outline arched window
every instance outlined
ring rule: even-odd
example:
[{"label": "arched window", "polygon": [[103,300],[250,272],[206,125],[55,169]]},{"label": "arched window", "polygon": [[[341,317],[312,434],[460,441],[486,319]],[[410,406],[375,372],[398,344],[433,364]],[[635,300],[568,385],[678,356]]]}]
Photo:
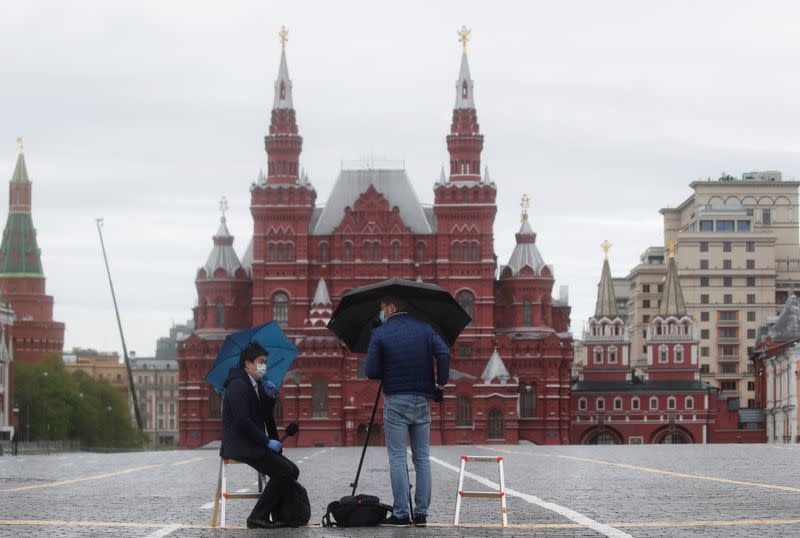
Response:
[{"label": "arched window", "polygon": [[320,252],[319,256],[321,262],[328,262],[329,260],[329,244],[326,242],[324,242],[320,244]]},{"label": "arched window", "polygon": [[352,243],[348,241],[344,243],[344,261],[352,261],[353,259],[353,247]]},{"label": "arched window", "polygon": [[657,410],[658,408],[658,398],[654,396],[650,398],[649,406],[650,410]]},{"label": "arched window", "polygon": [[678,433],[669,433],[662,438],[659,442],[659,444],[687,444],[686,438],[682,435]]},{"label": "arched window", "polygon": [[605,403],[604,398],[600,397],[599,396],[596,400],[596,410],[600,411],[605,410]]},{"label": "arched window", "polygon": [[328,405],[328,398],[327,391],[328,387],[327,382],[323,379],[315,379],[312,385],[312,418],[327,418]]},{"label": "arched window", "polygon": [[477,242],[473,242],[471,246],[471,260],[473,261],[477,261],[479,256],[479,247]]},{"label": "arched window", "polygon": [[465,79],[462,83],[462,99],[467,99],[468,97],[468,85]]},{"label": "arched window", "polygon": [[380,242],[376,241],[372,243],[372,259],[375,260],[381,260],[381,246]]},{"label": "arched window", "polygon": [[639,410],[640,408],[640,400],[638,396],[632,398],[631,403],[631,409],[634,410]]},{"label": "arched window", "polygon": [[426,260],[425,259],[425,243],[423,242],[418,242],[416,247],[417,251],[417,261],[421,262]]},{"label": "arched window", "polygon": [[583,398],[580,398],[578,403],[579,405],[579,410],[585,411],[588,407],[588,403],[586,397],[581,397]]},{"label": "arched window", "polygon": [[[466,190],[464,190],[462,194],[462,201],[465,203],[469,201],[469,192]],[[469,173],[468,166],[469,165],[465,165],[467,166],[466,172]]]},{"label": "arched window", "polygon": [[452,245],[452,259],[453,261],[457,261],[459,260],[460,252],[459,243],[455,241]]},{"label": "arched window", "polygon": [[474,317],[473,312],[474,299],[474,295],[470,291],[464,290],[459,292],[457,296],[457,301],[459,304],[470,317]]},{"label": "arched window", "polygon": [[471,426],[473,422],[472,417],[471,398],[467,397],[458,397],[457,402],[457,407],[456,426]]},{"label": "arched window", "polygon": [[488,439],[504,439],[504,421],[502,413],[499,409],[493,408],[495,409],[490,410],[488,418]]},{"label": "arched window", "polygon": [[608,363],[611,364],[617,364],[617,347],[615,346],[610,346],[608,349]]},{"label": "arched window", "polygon": [[662,344],[659,348],[659,363],[664,364],[664,363],[668,363],[668,346],[664,344]]},{"label": "arched window", "polygon": [[685,409],[689,410],[694,409],[694,401],[692,396],[686,396],[685,401]]},{"label": "arched window", "polygon": [[288,308],[289,298],[287,294],[283,292],[276,292],[272,298],[272,313],[273,320],[277,322],[280,327],[286,327],[288,324]]},{"label": "arched window", "polygon": [[470,257],[470,247],[468,242],[462,242],[461,246],[462,248],[462,261],[469,261]]},{"label": "arched window", "polygon": [[621,397],[615,397],[613,403],[614,410],[622,410],[623,406],[623,401]]},{"label": "arched window", "polygon": [[611,434],[606,432],[602,432],[592,437],[587,443],[591,445],[612,445],[617,444],[614,438]]},{"label": "arched window", "polygon": [[286,248],[287,260],[290,261],[294,261],[294,246],[291,242],[287,244]]},{"label": "arched window", "polygon": [[667,409],[670,410],[675,410],[676,408],[676,398],[673,396],[669,396],[667,400]]},{"label": "arched window", "polygon": [[533,326],[532,319],[532,304],[530,300],[523,300],[523,326]]},{"label": "arched window", "polygon": [[400,243],[394,240],[391,244],[391,257],[392,261],[399,261],[400,259]]},{"label": "arched window", "polygon": [[603,362],[603,348],[600,346],[595,346],[593,347],[593,351],[594,363],[597,364],[602,364]]},{"label": "arched window", "polygon": [[283,407],[281,398],[276,398],[275,403],[273,409],[273,416],[275,420],[277,426],[281,426],[283,423]]},{"label": "arched window", "polygon": [[285,82],[283,81],[281,81],[280,86],[280,99],[283,100],[286,98],[285,91]]},{"label": "arched window", "polygon": [[284,261],[285,257],[285,247],[284,243],[280,242],[279,242],[277,246],[277,260],[280,261]]},{"label": "arched window", "polygon": [[275,261],[276,254],[275,251],[275,244],[271,242],[268,245],[268,260],[271,261]]},{"label": "arched window", "polygon": [[520,418],[532,418],[536,416],[536,386],[532,384],[520,386]]},{"label": "arched window", "polygon": [[362,245],[362,260],[369,260],[371,256],[372,249],[371,248],[371,243],[365,241]]},{"label": "arched window", "polygon": [[677,363],[683,363],[684,361],[684,349],[682,345],[679,344],[675,346],[674,351],[674,362]]},{"label": "arched window", "polygon": [[224,317],[225,319],[225,308],[223,302],[216,302],[216,328],[223,328],[225,322]]}]

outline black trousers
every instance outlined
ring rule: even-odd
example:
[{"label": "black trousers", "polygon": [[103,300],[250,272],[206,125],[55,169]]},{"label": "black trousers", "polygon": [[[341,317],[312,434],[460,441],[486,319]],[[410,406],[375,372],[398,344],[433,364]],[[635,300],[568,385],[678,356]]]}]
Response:
[{"label": "black trousers", "polygon": [[259,472],[268,476],[269,480],[265,486],[260,497],[248,518],[270,521],[281,501],[288,486],[299,477],[299,468],[291,460],[280,454],[270,452],[261,459],[244,459],[240,460],[254,468]]}]

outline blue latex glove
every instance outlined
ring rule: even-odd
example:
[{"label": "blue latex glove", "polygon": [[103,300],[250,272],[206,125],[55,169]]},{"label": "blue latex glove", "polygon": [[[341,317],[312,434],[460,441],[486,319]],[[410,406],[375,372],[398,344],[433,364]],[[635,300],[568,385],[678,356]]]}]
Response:
[{"label": "blue latex glove", "polygon": [[281,452],[282,448],[282,443],[279,441],[275,439],[270,439],[267,444],[267,448],[274,452],[274,453],[278,454]]},{"label": "blue latex glove", "polygon": [[274,399],[278,392],[278,389],[273,382],[263,377],[261,381],[261,386],[264,393],[269,397]]}]

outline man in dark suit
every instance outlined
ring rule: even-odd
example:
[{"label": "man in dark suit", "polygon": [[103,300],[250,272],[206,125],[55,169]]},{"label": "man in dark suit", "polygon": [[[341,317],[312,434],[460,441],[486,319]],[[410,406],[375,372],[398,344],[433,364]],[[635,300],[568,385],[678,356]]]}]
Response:
[{"label": "man in dark suit", "polygon": [[250,343],[240,354],[239,366],[231,369],[223,385],[225,389],[223,404],[221,457],[244,462],[270,478],[247,521],[248,528],[269,528],[283,526],[280,521],[270,521],[270,517],[281,499],[282,493],[299,475],[299,469],[292,461],[282,455],[282,448],[273,414],[277,389],[273,383],[265,378],[267,353],[258,343]]}]

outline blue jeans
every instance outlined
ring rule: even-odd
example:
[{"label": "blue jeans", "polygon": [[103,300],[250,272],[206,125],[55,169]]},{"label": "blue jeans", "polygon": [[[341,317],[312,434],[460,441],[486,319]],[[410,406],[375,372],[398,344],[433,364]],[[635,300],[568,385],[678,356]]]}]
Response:
[{"label": "blue jeans", "polygon": [[407,439],[410,435],[412,457],[416,478],[416,488],[414,500],[416,516],[426,516],[431,499],[432,480],[429,454],[431,417],[428,400],[424,397],[408,394],[386,395],[383,412],[384,430],[390,465],[390,476],[394,500],[393,505],[393,515],[398,518],[410,517],[408,472],[407,461]]}]

